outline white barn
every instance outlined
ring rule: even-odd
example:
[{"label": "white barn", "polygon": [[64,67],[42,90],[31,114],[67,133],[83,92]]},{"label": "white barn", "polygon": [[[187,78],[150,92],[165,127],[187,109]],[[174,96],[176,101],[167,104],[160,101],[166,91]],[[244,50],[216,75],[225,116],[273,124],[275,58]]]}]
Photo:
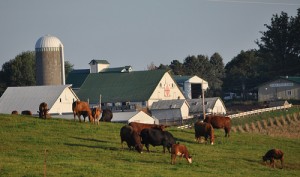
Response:
[{"label": "white barn", "polygon": [[[208,114],[214,114],[225,115],[226,113],[226,108],[221,98],[217,97],[213,97],[211,98],[205,98],[204,100],[205,112]],[[187,102],[188,102],[190,106],[190,110],[189,112],[191,116],[198,116],[201,114],[203,114],[203,105],[201,97],[200,99],[188,99]]]},{"label": "white barn", "polygon": [[36,86],[14,87],[8,87],[0,99],[0,113],[9,114],[15,110],[20,113],[24,110],[30,110],[33,115],[38,115],[38,112],[40,103],[45,102],[47,103],[49,109],[49,114],[53,114],[53,115],[57,114],[59,115],[72,113],[72,105],[73,101],[77,100],[78,98],[71,88],[71,85],[49,85],[45,86]]},{"label": "white barn", "polygon": [[175,80],[179,87],[183,92],[186,99],[191,99],[198,98],[202,96],[202,90],[207,90],[208,86],[208,82],[197,76],[185,76],[175,75],[177,76],[173,76],[174,80]]},{"label": "white barn", "polygon": [[189,105],[186,100],[182,99],[181,100],[177,99],[179,100],[160,100],[156,102],[153,103],[150,110],[153,117],[154,117],[160,120],[160,123],[166,122],[170,122],[174,121],[175,122],[179,122],[189,118]]}]

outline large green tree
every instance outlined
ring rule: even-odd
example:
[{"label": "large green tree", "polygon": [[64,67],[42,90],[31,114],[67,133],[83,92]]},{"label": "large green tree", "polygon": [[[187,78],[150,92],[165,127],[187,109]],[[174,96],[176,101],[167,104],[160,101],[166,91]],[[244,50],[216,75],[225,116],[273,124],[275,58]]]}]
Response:
[{"label": "large green tree", "polygon": [[171,68],[174,75],[185,75],[184,68],[183,64],[177,60],[173,60],[170,65],[169,67]]},{"label": "large green tree", "polygon": [[221,96],[221,93],[223,81],[222,80],[225,76],[225,72],[223,59],[220,55],[219,53],[214,53],[210,58],[209,63],[210,61],[211,67],[211,74],[212,74],[209,79],[210,81],[210,86],[211,90],[213,90],[212,96]]},{"label": "large green tree", "polygon": [[35,77],[35,53],[31,51],[25,51],[27,52],[23,52],[15,57],[15,58],[3,64],[2,69],[3,82],[4,82],[6,86],[28,86],[35,85],[36,82]]},{"label": "large green tree", "polygon": [[300,9],[298,10],[297,16],[293,17],[289,17],[287,13],[283,12],[282,11],[280,15],[276,14],[271,18],[271,25],[265,24],[266,29],[268,30],[261,32],[262,36],[256,43],[259,47],[259,50],[263,58],[265,63],[270,66],[266,72],[272,77],[287,75],[295,75],[300,74],[300,31]]},{"label": "large green tree", "polygon": [[248,90],[250,90],[254,88],[259,83],[260,79],[260,71],[259,67],[261,67],[260,65],[261,59],[258,55],[258,52],[255,50],[249,50],[247,51],[242,51],[235,57],[229,62],[227,63],[225,67],[226,73],[226,77],[224,81],[224,88],[223,86],[224,91],[230,91],[244,93]]}]

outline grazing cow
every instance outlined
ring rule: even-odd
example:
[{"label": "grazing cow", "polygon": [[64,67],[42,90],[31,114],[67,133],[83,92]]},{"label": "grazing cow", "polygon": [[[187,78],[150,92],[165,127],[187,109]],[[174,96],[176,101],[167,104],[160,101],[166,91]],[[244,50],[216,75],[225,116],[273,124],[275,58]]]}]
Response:
[{"label": "grazing cow", "polygon": [[137,133],[132,127],[128,125],[125,125],[121,128],[120,133],[122,147],[123,149],[123,144],[124,140],[126,142],[129,149],[131,149],[131,147],[133,147],[140,153],[142,152],[143,146],[141,143],[141,139],[139,135]]},{"label": "grazing cow", "polygon": [[196,141],[200,142],[200,138],[202,137],[206,138],[205,139],[206,142],[209,136],[210,138],[210,144],[213,145],[214,143],[214,130],[211,124],[209,123],[198,121],[194,124],[195,134]]},{"label": "grazing cow", "polygon": [[175,139],[172,134],[167,131],[163,131],[158,129],[152,128],[146,128],[141,131],[140,135],[142,139],[142,144],[145,144],[146,147],[148,152],[149,152],[149,144],[151,144],[153,146],[157,146],[162,145],[163,147],[163,152],[165,153],[166,146],[170,154],[170,149],[175,142]]},{"label": "grazing cow", "polygon": [[134,122],[130,122],[129,125],[132,126],[137,133],[140,134],[143,129],[150,128],[160,129],[160,130],[164,131],[167,126],[163,125],[149,124]]},{"label": "grazing cow", "polygon": [[32,116],[32,112],[29,110],[25,110],[21,112],[21,115],[28,115]]},{"label": "grazing cow", "polygon": [[45,118],[46,120],[47,116],[49,110],[47,106],[47,103],[43,102],[39,105],[39,112],[38,110],[39,116],[39,118]]},{"label": "grazing cow", "polygon": [[99,125],[99,121],[101,112],[101,109],[98,107],[96,107],[92,109],[92,116],[94,119],[94,123],[98,123],[96,124]]},{"label": "grazing cow", "polygon": [[11,114],[14,115],[18,115],[19,114],[18,111],[14,110],[14,112],[13,110]]},{"label": "grazing cow", "polygon": [[81,120],[80,116],[83,115],[84,119],[87,115],[89,118],[90,122],[93,122],[93,119],[91,110],[87,102],[80,101],[76,100],[78,101],[74,101],[72,105],[73,115],[74,113],[74,122],[76,114],[79,120],[80,123],[81,121]]},{"label": "grazing cow", "polygon": [[225,132],[225,137],[229,137],[231,135],[229,135],[231,128],[231,119],[229,117],[213,115],[207,115],[204,121],[205,122],[210,123],[213,127],[213,128],[217,129],[224,128]]},{"label": "grazing cow", "polygon": [[171,164],[175,164],[176,162],[176,157],[179,156],[182,158],[184,156],[189,163],[192,163],[192,157],[190,156],[188,151],[185,145],[177,143],[178,144],[173,144],[171,150]]},{"label": "grazing cow", "polygon": [[113,119],[113,114],[111,110],[109,109],[104,109],[102,113],[102,117],[101,117],[100,121],[109,122],[111,122],[112,117]]},{"label": "grazing cow", "polygon": [[263,157],[262,155],[263,162],[264,160],[265,164],[268,159],[270,161],[270,165],[274,168],[275,168],[275,160],[280,160],[281,162],[281,168],[283,168],[284,154],[280,149],[273,149],[269,150]]}]

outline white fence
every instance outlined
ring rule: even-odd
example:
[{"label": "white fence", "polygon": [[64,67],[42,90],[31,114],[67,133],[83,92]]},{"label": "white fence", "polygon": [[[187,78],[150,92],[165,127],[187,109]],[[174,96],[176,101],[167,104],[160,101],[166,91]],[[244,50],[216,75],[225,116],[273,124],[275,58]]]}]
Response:
[{"label": "white fence", "polygon": [[244,112],[236,114],[228,115],[228,117],[233,118],[235,118],[247,116],[261,113],[266,112],[268,112],[278,110],[286,109],[292,107],[292,104],[288,104],[288,105],[273,107],[269,108],[259,109],[251,111]]}]

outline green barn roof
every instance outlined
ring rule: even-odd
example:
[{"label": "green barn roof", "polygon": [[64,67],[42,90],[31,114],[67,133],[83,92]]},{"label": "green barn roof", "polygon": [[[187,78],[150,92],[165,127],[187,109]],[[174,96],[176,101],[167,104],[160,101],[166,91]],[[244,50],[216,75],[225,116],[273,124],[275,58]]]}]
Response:
[{"label": "green barn roof", "polygon": [[78,70],[74,70],[69,73],[66,81],[66,84],[72,84],[72,88],[80,88],[82,84],[88,75],[90,74],[90,70],[88,69],[80,69]]},{"label": "green barn roof", "polygon": [[99,98],[101,94],[101,102],[112,102],[110,103],[119,102],[134,102],[147,101],[150,97],[159,83],[163,76],[167,71],[165,70],[152,70],[150,71],[135,71],[127,73],[92,73],[88,75],[77,94],[77,95],[81,100],[85,101],[89,100],[90,103],[95,104],[99,103]]}]

